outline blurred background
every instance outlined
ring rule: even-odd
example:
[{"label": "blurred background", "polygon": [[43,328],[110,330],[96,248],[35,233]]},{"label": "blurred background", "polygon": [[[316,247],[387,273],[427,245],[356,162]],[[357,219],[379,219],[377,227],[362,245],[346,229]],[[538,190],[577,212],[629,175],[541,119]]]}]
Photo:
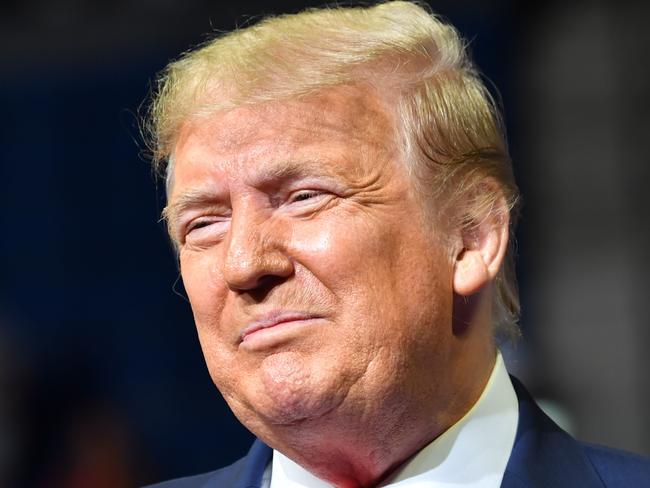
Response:
[{"label": "blurred background", "polygon": [[[188,304],[180,295],[175,260],[159,217],[164,201],[163,189],[152,177],[138,132],[137,113],[155,75],[171,59],[216,31],[229,30],[266,14],[294,12],[323,2],[243,0],[225,3],[203,0],[26,1],[6,0],[0,6],[0,376],[0,487],[128,488],[213,469],[239,458],[253,439],[232,417],[206,372]],[[537,2],[449,0],[429,3],[452,23],[468,38],[476,63],[498,89],[503,102],[515,169],[524,197],[524,215],[518,232],[523,341],[505,352],[509,366],[556,417],[578,437],[650,455],[649,321],[650,229],[648,221],[650,62],[650,6],[641,2]]]}]

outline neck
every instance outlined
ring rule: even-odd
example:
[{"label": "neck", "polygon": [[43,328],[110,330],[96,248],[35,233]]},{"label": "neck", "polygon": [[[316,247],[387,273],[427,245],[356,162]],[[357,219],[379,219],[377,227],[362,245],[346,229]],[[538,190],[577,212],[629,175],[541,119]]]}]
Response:
[{"label": "neck", "polygon": [[[453,363],[449,366],[448,388],[443,389],[441,384],[434,385],[435,393],[433,399],[425,387],[416,392],[397,391],[382,400],[382,408],[375,412],[353,408],[340,408],[317,419],[312,419],[293,425],[272,426],[259,435],[262,439],[313,474],[337,487],[346,488],[376,486],[419,451],[454,424],[468,412],[480,396],[494,366],[495,350],[491,342],[472,340],[467,343],[459,341]],[[481,343],[489,346],[477,347]],[[406,403],[405,398],[413,399]]]}]

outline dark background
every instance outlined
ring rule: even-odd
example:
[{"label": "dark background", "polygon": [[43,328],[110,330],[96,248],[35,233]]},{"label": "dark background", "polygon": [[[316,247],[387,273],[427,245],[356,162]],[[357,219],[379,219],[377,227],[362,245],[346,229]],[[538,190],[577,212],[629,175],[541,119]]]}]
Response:
[{"label": "dark background", "polygon": [[[148,1],[12,0],[0,7],[0,486],[121,488],[209,470],[235,460],[245,452],[252,438],[233,418],[207,375],[189,307],[181,295],[175,260],[159,217],[164,201],[163,189],[152,177],[139,135],[137,113],[154,76],[171,59],[216,31],[229,30],[265,14],[291,12],[323,2],[270,2]],[[580,438],[650,454],[648,355],[650,336],[647,317],[650,234],[646,217],[649,175],[648,66],[650,8],[639,2],[534,2],[449,0],[429,3],[462,31],[481,70],[501,91],[515,168],[524,197],[524,216],[518,234],[524,339],[516,349],[506,348],[507,362],[560,422]]]}]

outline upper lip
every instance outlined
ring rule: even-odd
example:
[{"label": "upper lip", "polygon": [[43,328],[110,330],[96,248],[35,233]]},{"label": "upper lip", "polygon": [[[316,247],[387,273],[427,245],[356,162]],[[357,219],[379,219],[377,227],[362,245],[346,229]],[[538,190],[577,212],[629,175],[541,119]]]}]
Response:
[{"label": "upper lip", "polygon": [[285,322],[313,319],[319,317],[312,313],[296,311],[273,311],[273,312],[256,316],[254,320],[249,323],[241,332],[240,341],[244,340],[246,336],[251,334],[261,329],[272,327]]}]

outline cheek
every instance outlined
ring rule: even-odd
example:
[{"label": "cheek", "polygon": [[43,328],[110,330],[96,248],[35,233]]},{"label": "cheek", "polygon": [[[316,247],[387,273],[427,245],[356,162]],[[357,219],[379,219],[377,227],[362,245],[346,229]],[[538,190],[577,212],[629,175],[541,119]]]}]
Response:
[{"label": "cheek", "polygon": [[313,221],[299,225],[294,225],[291,231],[291,247],[300,256],[312,256],[321,258],[336,252],[336,248],[341,229],[339,224],[332,222],[324,222]]},{"label": "cheek", "polygon": [[359,216],[343,213],[343,215],[333,215],[329,217],[295,225],[291,235],[291,249],[294,257],[321,281],[336,292],[336,284],[341,285],[343,281],[364,283],[363,277],[369,274],[385,272],[385,266],[391,262],[394,246],[386,232],[382,232],[381,226],[373,226]]},{"label": "cheek", "polygon": [[[405,260],[403,254],[405,243],[401,234],[393,232],[394,227],[383,222],[378,225],[353,215],[331,221],[318,221],[293,233],[292,247],[296,258],[307,270],[305,281],[313,280],[327,289],[334,295],[337,305],[337,314],[342,325],[349,332],[350,340],[373,343],[380,340],[394,322],[399,320],[407,305],[401,292],[408,292],[408,280],[418,263]],[[386,328],[381,326],[386,321]]]},{"label": "cheek", "polygon": [[[406,341],[422,339],[427,335],[440,333],[445,324],[440,323],[448,311],[451,300],[451,267],[443,245],[426,234],[417,222],[409,222],[402,219],[371,220],[349,215],[344,218],[315,222],[313,226],[293,233],[295,248],[304,264],[315,277],[336,295],[341,306],[339,312],[346,314],[351,325],[358,329],[370,326],[377,341],[402,335]],[[396,327],[407,322],[411,327]]]},{"label": "cheek", "polygon": [[212,252],[206,252],[196,253],[189,251],[181,253],[180,262],[181,277],[183,278],[183,285],[192,305],[193,311],[202,310],[221,303],[226,289],[224,285],[223,275],[217,265]]},{"label": "cheek", "polygon": [[195,319],[199,334],[207,327],[213,328],[217,319],[221,316],[227,296],[227,289],[213,252],[211,251],[198,253],[189,252],[181,254],[181,273],[183,284],[188,296]]}]

